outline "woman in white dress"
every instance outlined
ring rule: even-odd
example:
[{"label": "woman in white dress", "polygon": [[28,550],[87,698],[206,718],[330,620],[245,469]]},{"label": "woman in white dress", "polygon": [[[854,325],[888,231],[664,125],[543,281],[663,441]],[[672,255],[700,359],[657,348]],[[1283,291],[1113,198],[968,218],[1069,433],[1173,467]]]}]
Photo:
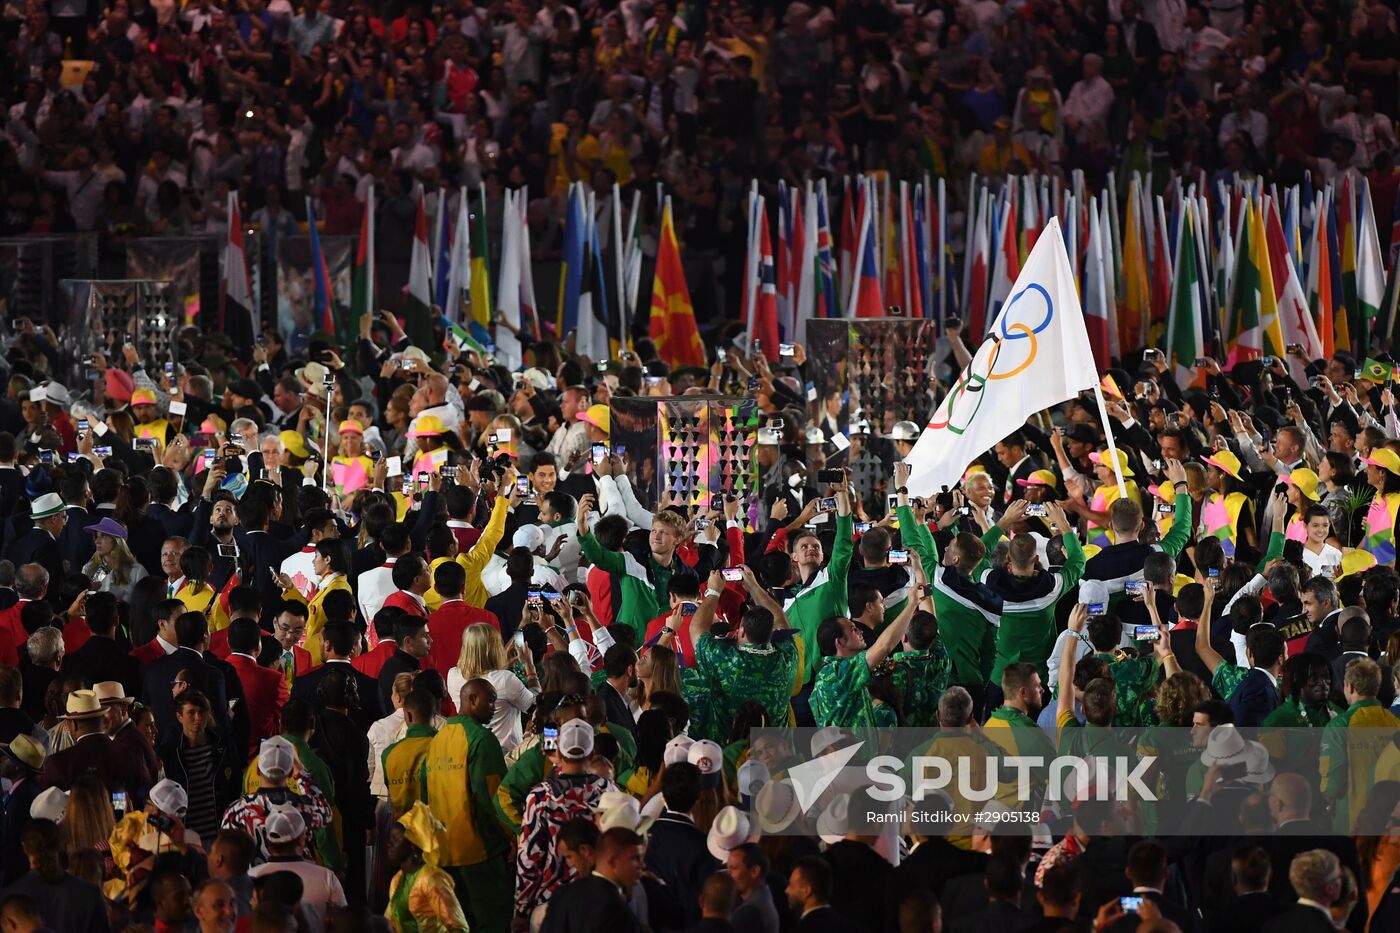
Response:
[{"label": "woman in white dress", "polygon": [[475,678],[487,679],[496,690],[497,701],[489,727],[499,740],[503,751],[508,753],[522,740],[522,714],[533,706],[540,687],[530,651],[522,646],[519,639],[513,641],[526,675],[524,683],[510,668],[511,660],[498,629],[489,623],[477,623],[468,627],[463,635],[458,662],[448,673],[447,683],[449,695],[456,701],[466,683]]}]

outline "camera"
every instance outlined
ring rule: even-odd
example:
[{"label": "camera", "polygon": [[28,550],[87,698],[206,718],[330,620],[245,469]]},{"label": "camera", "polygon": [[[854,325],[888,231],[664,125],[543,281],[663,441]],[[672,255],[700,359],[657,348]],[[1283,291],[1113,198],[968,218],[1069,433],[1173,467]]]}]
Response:
[{"label": "camera", "polygon": [[779,348],[780,357],[793,357],[795,354],[795,345],[787,343],[780,343]]},{"label": "camera", "polygon": [[328,387],[333,386],[336,381],[336,374],[332,371],[328,370],[323,374],[321,382],[323,386]]}]

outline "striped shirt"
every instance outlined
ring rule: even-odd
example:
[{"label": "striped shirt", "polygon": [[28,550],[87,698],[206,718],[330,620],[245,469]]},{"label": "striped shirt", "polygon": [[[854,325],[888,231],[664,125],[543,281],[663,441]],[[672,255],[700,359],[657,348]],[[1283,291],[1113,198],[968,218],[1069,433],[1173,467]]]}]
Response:
[{"label": "striped shirt", "polygon": [[193,747],[181,742],[179,755],[187,777],[188,806],[184,821],[187,827],[199,834],[202,840],[212,840],[219,830],[220,813],[216,802],[214,773],[216,748],[212,743],[207,742]]}]

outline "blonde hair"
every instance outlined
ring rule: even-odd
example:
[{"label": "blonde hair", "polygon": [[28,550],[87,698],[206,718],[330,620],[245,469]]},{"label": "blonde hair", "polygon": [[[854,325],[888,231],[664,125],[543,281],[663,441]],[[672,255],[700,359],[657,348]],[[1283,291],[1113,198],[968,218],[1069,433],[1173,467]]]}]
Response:
[{"label": "blonde hair", "polygon": [[676,651],[657,645],[648,650],[651,668],[647,692],[648,696],[657,692],[669,692],[678,695],[684,695],[681,686],[680,669]]},{"label": "blonde hair", "polygon": [[463,634],[461,647],[456,666],[459,672],[468,681],[484,675],[489,672],[506,668],[506,650],[499,631],[493,626],[487,623],[476,623],[469,626]]},{"label": "blonde hair", "polygon": [[674,512],[667,510],[663,510],[656,513],[653,518],[653,527],[660,525],[670,530],[678,536],[685,535],[685,521],[681,516]]},{"label": "blonde hair", "polygon": [[[108,558],[109,565],[107,569],[119,585],[128,585],[131,581],[131,574],[136,564],[136,560],[126,541],[113,536],[107,536],[112,538],[113,548]],[[83,573],[90,578],[102,565],[102,558],[95,553],[83,569]]]},{"label": "blonde hair", "polygon": [[61,826],[66,838],[66,849],[70,854],[89,849],[93,849],[109,839],[115,826],[115,817],[109,792],[101,779],[94,776],[83,776],[73,781]]}]

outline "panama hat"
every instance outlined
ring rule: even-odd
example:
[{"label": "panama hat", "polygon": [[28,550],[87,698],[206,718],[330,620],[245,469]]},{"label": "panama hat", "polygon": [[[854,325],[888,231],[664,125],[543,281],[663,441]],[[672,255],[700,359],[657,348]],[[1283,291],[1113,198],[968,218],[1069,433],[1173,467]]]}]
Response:
[{"label": "panama hat", "polygon": [[608,406],[600,404],[594,404],[578,415],[579,420],[594,426],[606,434],[610,433],[610,426],[611,414]]},{"label": "panama hat", "polygon": [[622,828],[629,830],[639,835],[645,835],[656,818],[643,814],[641,806],[635,796],[619,791],[608,791],[601,796],[595,809],[597,826],[600,832],[606,832],[611,829]]},{"label": "panama hat", "polygon": [[919,437],[921,432],[917,424],[911,421],[900,421],[895,424],[886,439],[897,441],[916,441]]},{"label": "panama hat", "polygon": [[80,689],[69,692],[66,703],[66,713],[58,718],[66,720],[82,720],[96,718],[103,716],[105,712],[97,695],[93,690],[85,689]]},{"label": "panama hat", "polygon": [[1112,469],[1116,463],[1117,469],[1125,478],[1135,476],[1129,465],[1126,452],[1118,448],[1110,450],[1097,451],[1090,453],[1090,460],[1096,464],[1107,466]]},{"label": "panama hat", "polygon": [[801,807],[794,788],[786,779],[766,783],[756,797],[754,803],[754,813],[761,831],[770,834],[781,833],[792,825],[801,815]]},{"label": "panama hat", "polygon": [[1246,775],[1240,779],[1249,783],[1266,783],[1272,780],[1275,772],[1266,747],[1259,742],[1247,741],[1233,723],[1215,727],[1211,732],[1200,758],[1201,763],[1207,767],[1216,764],[1223,766],[1242,763],[1246,765]]},{"label": "panama hat", "polygon": [[1215,466],[1228,475],[1238,480],[1243,479],[1240,472],[1241,464],[1239,457],[1229,450],[1221,450],[1203,459],[1205,463]]},{"label": "panama hat", "polygon": [[726,861],[730,852],[743,844],[756,841],[758,837],[754,825],[753,819],[745,812],[731,805],[723,808],[715,816],[707,835],[707,846],[712,856],[722,863]]},{"label": "panama hat", "polygon": [[121,703],[127,705],[135,702],[135,698],[125,695],[125,689],[119,681],[106,681],[96,683],[92,689],[102,705]]},{"label": "panama hat", "polygon": [[295,377],[303,384],[306,392],[317,395],[323,395],[326,387],[322,384],[325,375],[329,372],[325,366],[320,363],[313,361],[294,371]]},{"label": "panama hat", "polygon": [[36,520],[51,517],[64,511],[65,505],[60,495],[56,493],[50,492],[42,495],[32,501],[30,517]]},{"label": "panama hat", "polygon": [[26,734],[19,734],[9,743],[0,745],[0,752],[18,765],[36,773],[42,771],[46,756],[45,750]]},{"label": "panama hat", "polygon": [[1364,463],[1384,469],[1393,474],[1400,475],[1400,456],[1388,448],[1375,448],[1369,456],[1362,459]]}]

